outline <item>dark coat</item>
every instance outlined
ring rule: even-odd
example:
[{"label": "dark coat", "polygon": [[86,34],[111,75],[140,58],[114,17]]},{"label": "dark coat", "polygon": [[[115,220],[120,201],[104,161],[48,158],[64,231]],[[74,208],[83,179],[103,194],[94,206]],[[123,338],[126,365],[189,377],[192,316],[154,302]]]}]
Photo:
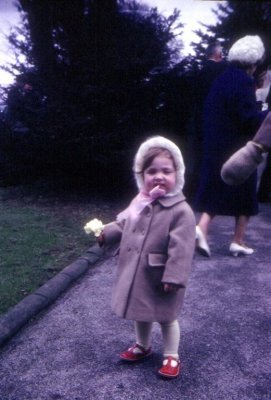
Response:
[{"label": "dark coat", "polygon": [[[190,271],[195,244],[195,217],[190,207],[185,200],[182,193],[171,197],[160,198],[150,205],[145,207],[136,221],[129,218],[122,223],[114,222],[106,225],[104,229],[105,243],[109,245],[121,239],[119,254],[118,266],[112,298],[112,309],[118,316],[128,319],[140,321],[152,321],[163,322],[175,320],[181,308]],[[177,293],[164,293],[162,282],[175,284],[179,286]]]},{"label": "dark coat", "polygon": [[215,80],[225,69],[227,65],[224,61],[217,62],[209,59],[205,61],[202,69],[201,69],[197,78],[195,82],[196,84],[195,91],[196,99],[196,103],[199,108],[203,108],[204,102],[208,94],[212,84]]},{"label": "dark coat", "polygon": [[221,165],[237,150],[253,137],[264,118],[267,113],[258,111],[256,101],[254,81],[246,72],[239,68],[230,65],[214,82],[205,102],[204,113],[204,138],[203,159],[201,169],[200,181],[194,206],[196,211],[205,212],[215,215],[230,215],[234,216],[243,215],[255,215],[258,211],[258,206],[256,196],[256,173],[251,176],[245,183],[239,186],[229,186],[224,183],[220,176]]},{"label": "dark coat", "polygon": [[188,127],[187,144],[186,175],[185,193],[190,199],[194,197],[197,186],[198,186],[200,174],[200,166],[202,161],[203,139],[203,112],[204,102],[208,94],[212,84],[215,80],[225,69],[227,65],[224,61],[217,62],[213,60],[208,59],[199,73],[194,82],[193,89],[194,104],[190,121]]}]

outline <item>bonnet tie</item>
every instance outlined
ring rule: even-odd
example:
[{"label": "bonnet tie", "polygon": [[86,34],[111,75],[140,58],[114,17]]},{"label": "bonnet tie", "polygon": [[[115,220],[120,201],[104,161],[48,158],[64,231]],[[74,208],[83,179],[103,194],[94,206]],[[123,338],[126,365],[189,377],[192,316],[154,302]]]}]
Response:
[{"label": "bonnet tie", "polygon": [[158,184],[156,187],[155,187],[148,193],[142,190],[138,194],[131,202],[129,206],[123,211],[117,215],[117,221],[120,221],[128,218],[129,217],[132,219],[136,219],[144,208],[158,198],[161,197],[165,196],[166,192],[165,190],[160,188]]}]

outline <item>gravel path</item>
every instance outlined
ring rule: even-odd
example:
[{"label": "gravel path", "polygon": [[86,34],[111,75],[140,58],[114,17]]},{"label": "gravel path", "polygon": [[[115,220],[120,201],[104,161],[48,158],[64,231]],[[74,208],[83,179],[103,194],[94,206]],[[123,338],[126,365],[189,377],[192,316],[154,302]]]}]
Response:
[{"label": "gravel path", "polygon": [[184,307],[180,318],[182,333],[180,350],[183,368],[179,379],[168,381],[158,377],[157,372],[161,362],[161,337],[159,327],[155,325],[153,332],[153,356],[135,365],[126,365],[118,359],[118,354],[134,341],[132,322],[119,319],[111,312],[110,305],[111,288],[117,259],[112,258],[99,262],[74,284],[53,304],[29,323],[0,350],[0,400],[7,400],[149,400],[153,399],[212,400],[271,400],[271,381],[270,377],[271,363],[270,351],[271,345],[271,271],[270,267],[271,251],[270,241],[271,229],[271,205],[261,205],[261,212],[251,220],[247,234],[248,244],[253,245],[256,250],[252,256],[235,258],[228,255],[229,238],[233,228],[233,218],[217,217],[211,227],[210,240],[212,255],[210,259],[195,255],[191,277]]}]

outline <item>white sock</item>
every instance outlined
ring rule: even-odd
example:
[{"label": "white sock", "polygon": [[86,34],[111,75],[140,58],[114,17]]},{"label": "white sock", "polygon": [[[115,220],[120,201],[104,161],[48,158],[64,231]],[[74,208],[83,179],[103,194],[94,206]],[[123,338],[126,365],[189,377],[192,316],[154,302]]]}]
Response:
[{"label": "white sock", "polygon": [[135,321],[134,323],[135,327],[136,339],[136,343],[143,347],[146,351],[150,346],[150,339],[152,327],[152,323],[150,322],[145,322]]},{"label": "white sock", "polygon": [[165,358],[169,356],[171,356],[177,359],[179,359],[178,348],[179,350],[180,334],[180,328],[178,320],[173,320],[175,321],[164,323],[160,323],[162,332],[164,345],[164,349],[163,354]]}]

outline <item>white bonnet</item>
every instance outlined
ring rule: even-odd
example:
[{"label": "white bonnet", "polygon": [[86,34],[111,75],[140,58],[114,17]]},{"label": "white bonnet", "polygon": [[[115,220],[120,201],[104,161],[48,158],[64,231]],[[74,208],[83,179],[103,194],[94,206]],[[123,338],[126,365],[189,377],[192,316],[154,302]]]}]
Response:
[{"label": "white bonnet", "polygon": [[249,65],[255,64],[262,59],[265,52],[264,46],[262,41],[259,36],[253,36],[247,35],[234,43],[230,49],[228,55],[228,62],[237,61],[242,64]]},{"label": "white bonnet", "polygon": [[142,169],[145,155],[152,147],[157,147],[165,149],[169,151],[174,161],[176,168],[176,185],[174,191],[171,193],[174,194],[179,193],[182,189],[184,185],[184,176],[185,168],[182,155],[180,149],[173,142],[166,138],[161,136],[156,136],[147,140],[141,144],[136,154],[134,162],[134,170],[136,182],[139,190],[143,189],[144,183],[143,174]]}]

